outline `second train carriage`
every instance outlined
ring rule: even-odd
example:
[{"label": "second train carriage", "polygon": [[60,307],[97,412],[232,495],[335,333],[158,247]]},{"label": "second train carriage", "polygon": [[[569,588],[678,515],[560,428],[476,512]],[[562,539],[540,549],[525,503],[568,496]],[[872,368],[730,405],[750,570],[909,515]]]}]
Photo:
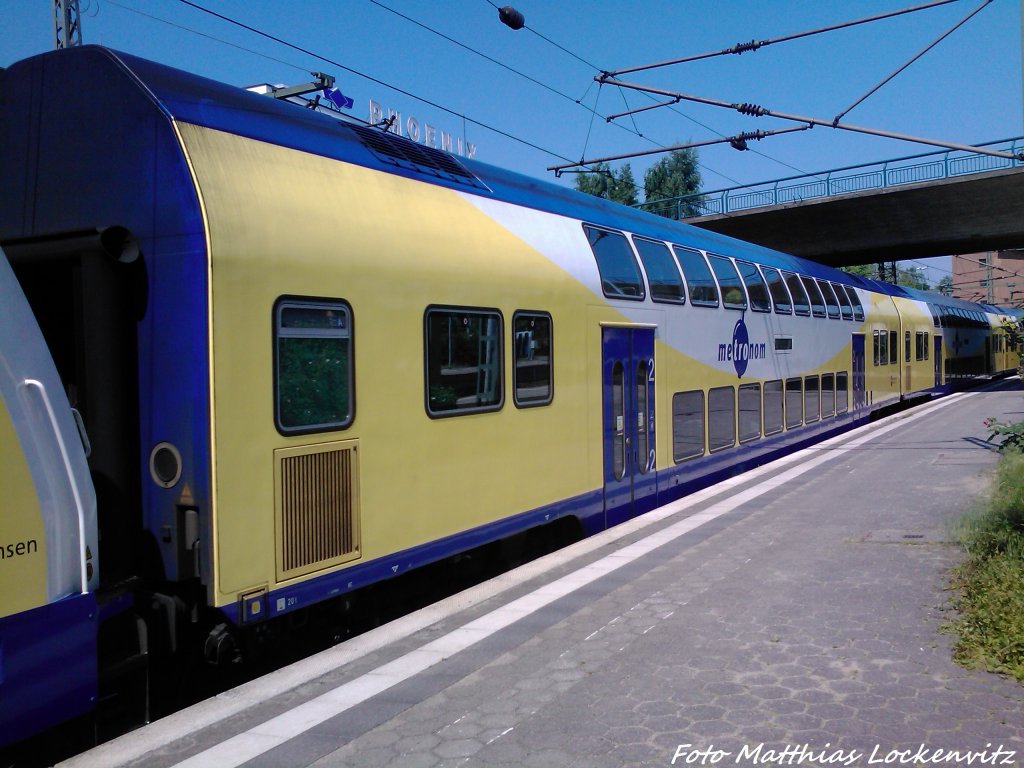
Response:
[{"label": "second train carriage", "polygon": [[[88,439],[98,519],[80,542],[99,540],[97,579],[76,592],[99,594],[108,615],[137,615],[147,628],[137,645],[166,650],[197,636],[214,660],[232,634],[452,554],[560,519],[575,519],[584,533],[598,531],[753,464],[865,418],[875,409],[917,393],[942,391],[953,379],[1013,368],[1017,360],[992,338],[1001,317],[994,309],[881,284],[439,152],[372,128],[357,126],[110,50],[86,47],[31,58],[0,74],[0,237]],[[0,617],[0,641],[13,630],[52,636],[83,631],[15,608]],[[39,537],[38,513],[28,506],[5,510],[4,531],[12,542]],[[24,695],[18,675],[0,679],[0,702]],[[18,577],[3,558],[0,587],[7,594]],[[21,738],[33,729],[23,723],[3,738]],[[53,542],[36,556],[61,557]],[[92,659],[92,691],[102,673]]]}]

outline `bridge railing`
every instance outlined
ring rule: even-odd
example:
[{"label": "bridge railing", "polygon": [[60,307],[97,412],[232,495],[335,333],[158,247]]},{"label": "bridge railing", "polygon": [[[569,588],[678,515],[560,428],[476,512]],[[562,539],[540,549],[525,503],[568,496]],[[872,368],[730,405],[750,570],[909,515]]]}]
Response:
[{"label": "bridge railing", "polygon": [[[867,190],[878,189],[955,177],[1024,165],[1023,161],[958,150],[951,150],[907,156],[885,161],[844,167],[822,172],[782,178],[752,185],[732,187],[680,197],[643,202],[636,207],[681,220],[704,215],[720,214]],[[1024,148],[1024,136],[979,145],[1004,150],[1017,156]]]}]

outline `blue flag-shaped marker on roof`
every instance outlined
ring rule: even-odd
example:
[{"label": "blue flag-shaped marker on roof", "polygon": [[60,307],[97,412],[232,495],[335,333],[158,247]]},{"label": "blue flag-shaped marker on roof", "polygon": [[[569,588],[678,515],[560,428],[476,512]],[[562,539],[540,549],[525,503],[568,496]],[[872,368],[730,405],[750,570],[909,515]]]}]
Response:
[{"label": "blue flag-shaped marker on roof", "polygon": [[332,87],[323,89],[322,93],[324,98],[328,100],[337,107],[343,109],[351,109],[354,103],[352,98],[347,97],[337,88]]}]

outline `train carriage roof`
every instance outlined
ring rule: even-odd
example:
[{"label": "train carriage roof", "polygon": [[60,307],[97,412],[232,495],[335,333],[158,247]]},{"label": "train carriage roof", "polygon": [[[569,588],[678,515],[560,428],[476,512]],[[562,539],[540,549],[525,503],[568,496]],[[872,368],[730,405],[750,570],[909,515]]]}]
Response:
[{"label": "train carriage roof", "polygon": [[[47,53],[14,65],[0,76],[0,99],[5,80],[17,78],[22,65],[46,58],[52,78],[59,79],[60,68],[93,69],[96,76],[87,80],[97,92],[108,87],[114,70],[136,82],[139,98],[147,98],[169,120],[182,121],[475,194],[576,219],[751,260],[847,284],[867,290],[925,301],[982,309],[981,305],[887,284],[695,227],[476,161],[456,157],[383,131],[346,121],[299,106],[133,56],[95,45]],[[77,93],[74,97],[89,100],[90,93]]]}]

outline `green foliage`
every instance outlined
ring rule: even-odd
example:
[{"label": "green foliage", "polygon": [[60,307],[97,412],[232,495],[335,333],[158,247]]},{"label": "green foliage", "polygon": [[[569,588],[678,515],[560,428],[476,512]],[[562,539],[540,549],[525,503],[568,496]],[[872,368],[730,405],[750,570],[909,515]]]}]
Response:
[{"label": "green foliage", "polygon": [[1024,453],[1013,449],[1005,452],[1000,460],[988,499],[984,506],[959,522],[959,537],[968,554],[968,560],[954,572],[953,586],[959,590],[957,605],[959,615],[949,627],[959,635],[954,648],[954,659],[960,664],[1010,675],[1024,683],[1024,535]]},{"label": "green foliage", "polygon": [[873,279],[877,277],[877,265],[867,264],[860,265],[847,266],[840,268],[845,272]]},{"label": "green foliage", "polygon": [[983,423],[990,432],[988,442],[998,439],[1000,452],[1009,448],[1019,451],[1024,451],[1024,422],[1006,423],[993,418],[986,418]]},{"label": "green foliage", "polygon": [[897,270],[897,285],[923,290],[929,290],[930,286],[921,269],[912,267],[908,269],[900,267]]},{"label": "green foliage", "polygon": [[637,201],[637,189],[630,165],[625,163],[617,172],[610,169],[609,163],[598,163],[592,166],[593,172],[577,174],[575,181],[575,188],[581,192],[628,205],[635,205]]},{"label": "green foliage", "polygon": [[292,428],[316,425],[345,423],[349,414],[349,340],[341,338],[289,338],[280,340],[278,355],[279,416],[282,426]]},{"label": "green foliage", "polygon": [[[697,155],[693,147],[674,151],[663,157],[646,171],[644,178],[645,196],[647,203],[683,197],[700,193],[701,178],[697,162]],[[701,208],[699,199],[694,198],[679,205],[667,206],[663,208],[651,207],[650,211],[675,219],[693,215],[699,215]]]},{"label": "green foliage", "polygon": [[951,296],[953,292],[953,281],[952,276],[948,275],[941,278],[936,288],[938,292],[948,296]]}]

